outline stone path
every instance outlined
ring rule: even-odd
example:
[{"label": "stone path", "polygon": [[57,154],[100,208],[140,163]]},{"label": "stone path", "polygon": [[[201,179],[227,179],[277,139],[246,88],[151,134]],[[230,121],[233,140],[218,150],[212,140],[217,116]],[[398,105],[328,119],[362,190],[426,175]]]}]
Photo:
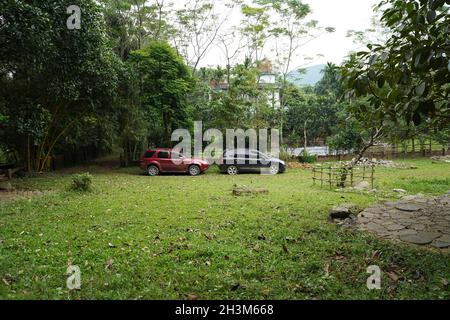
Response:
[{"label": "stone path", "polygon": [[366,231],[387,239],[398,240],[419,245],[430,245],[437,248],[450,248],[450,192],[443,196],[427,199],[422,196],[409,196],[403,197],[399,202],[389,202],[372,206],[360,213],[356,220],[356,227],[361,231]]}]

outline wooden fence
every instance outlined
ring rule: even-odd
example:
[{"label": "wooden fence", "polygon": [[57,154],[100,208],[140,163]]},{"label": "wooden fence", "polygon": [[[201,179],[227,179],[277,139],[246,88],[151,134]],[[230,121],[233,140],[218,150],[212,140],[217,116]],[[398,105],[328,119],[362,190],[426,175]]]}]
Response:
[{"label": "wooden fence", "polygon": [[[418,158],[422,157],[443,156],[450,154],[450,151],[443,149],[445,150],[440,151],[436,150],[431,151],[429,150],[412,152],[412,151],[407,152],[397,151],[382,151],[370,150],[366,152],[364,157],[370,159],[376,158],[377,159],[383,159],[387,160],[407,158]],[[334,155],[318,156],[317,159],[319,162],[342,161],[348,161],[354,158],[354,154],[347,154],[345,155]]]},{"label": "wooden fence", "polygon": [[343,166],[322,166],[314,166],[312,170],[313,176],[313,181],[314,185],[320,184],[321,188],[325,186],[329,187],[331,191],[335,187],[343,188],[356,186],[355,185],[364,181],[368,181],[371,185],[372,189],[374,188],[375,172],[374,166],[369,166],[355,167],[350,169]]}]

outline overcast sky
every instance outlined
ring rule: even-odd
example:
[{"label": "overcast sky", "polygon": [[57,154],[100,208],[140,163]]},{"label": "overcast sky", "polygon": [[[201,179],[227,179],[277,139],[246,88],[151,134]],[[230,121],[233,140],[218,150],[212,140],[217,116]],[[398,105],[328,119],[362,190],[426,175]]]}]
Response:
[{"label": "overcast sky", "polygon": [[[331,34],[326,34],[308,44],[301,49],[301,54],[315,57],[308,65],[314,65],[329,62],[340,64],[349,52],[358,49],[358,45],[354,44],[352,39],[346,37],[348,30],[364,30],[371,27],[371,17],[374,15],[373,10],[373,6],[379,2],[379,0],[305,0],[310,6],[313,12],[310,17],[310,19],[318,20],[321,26],[326,27],[330,26],[336,28],[336,32]],[[226,65],[218,48],[214,48],[209,53],[201,65],[206,66]],[[229,22],[237,26],[242,17],[237,14],[233,14]],[[305,62],[299,56],[292,64],[293,68],[304,66]],[[323,54],[323,57],[317,57],[318,54]],[[270,55],[267,51],[265,55]]]}]

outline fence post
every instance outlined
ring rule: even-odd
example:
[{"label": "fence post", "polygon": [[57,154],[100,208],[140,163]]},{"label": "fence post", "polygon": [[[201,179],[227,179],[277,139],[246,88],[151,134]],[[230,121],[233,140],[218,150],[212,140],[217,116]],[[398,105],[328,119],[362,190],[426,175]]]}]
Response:
[{"label": "fence post", "polygon": [[321,188],[323,188],[323,172],[324,168],[322,166],[321,168]]},{"label": "fence post", "polygon": [[373,190],[374,188],[374,165],[372,165],[371,170],[371,186]]},{"label": "fence post", "polygon": [[353,168],[351,168],[351,183],[350,187],[353,187],[354,175]]},{"label": "fence post", "polygon": [[317,168],[313,167],[313,184],[315,187],[316,183],[316,169]]},{"label": "fence post", "polygon": [[330,167],[329,172],[329,178],[330,190],[332,190],[332,167]]}]

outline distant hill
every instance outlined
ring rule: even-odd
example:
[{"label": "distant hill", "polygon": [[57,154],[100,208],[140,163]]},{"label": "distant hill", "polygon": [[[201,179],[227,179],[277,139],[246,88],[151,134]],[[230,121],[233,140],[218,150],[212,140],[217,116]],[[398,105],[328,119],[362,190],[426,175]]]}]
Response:
[{"label": "distant hill", "polygon": [[287,76],[287,81],[288,81],[300,87],[309,86],[313,86],[322,79],[323,76],[321,72],[327,65],[321,64],[313,66],[305,68],[305,73],[301,73],[297,70],[290,72]]}]

